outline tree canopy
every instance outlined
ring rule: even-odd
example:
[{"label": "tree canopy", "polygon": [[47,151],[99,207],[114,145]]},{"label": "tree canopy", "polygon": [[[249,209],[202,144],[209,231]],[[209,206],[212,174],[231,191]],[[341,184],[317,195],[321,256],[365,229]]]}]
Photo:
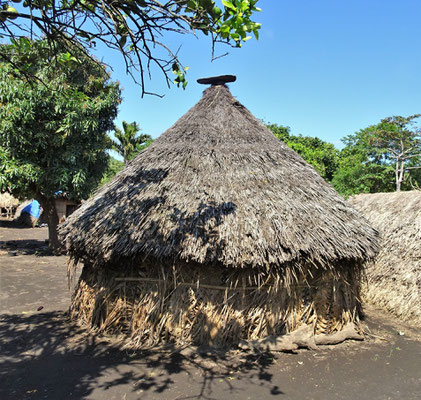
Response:
[{"label": "tree canopy", "polygon": [[362,193],[388,192],[401,189],[408,190],[421,187],[421,142],[420,131],[414,123],[420,116],[417,114],[407,117],[396,116],[383,119],[380,123],[368,127],[343,138],[344,147],[340,152],[333,144],[325,142],[318,138],[300,135],[292,135],[289,127],[276,124],[266,124],[276,137],[298,153],[327,181],[331,183],[340,194],[346,197]]},{"label": "tree canopy", "polygon": [[[109,139],[106,133],[114,127],[113,123],[121,98],[118,84],[110,81],[110,77],[102,65],[84,56],[83,50],[76,47],[72,51],[78,58],[71,56],[67,49],[54,49],[54,55],[46,40],[33,42],[22,38],[12,46],[2,45],[2,50],[13,63],[5,62],[0,63],[0,180],[1,190],[10,190],[14,195],[37,198],[47,213],[55,213],[54,200],[56,192],[60,190],[69,198],[80,199],[88,197],[100,180],[108,164]],[[36,81],[24,79],[14,65],[30,70],[32,75],[36,76]],[[51,215],[50,241],[55,239],[57,221],[52,221],[57,215]],[[58,56],[62,62],[55,62]]]},{"label": "tree canopy", "polygon": [[289,127],[276,124],[267,124],[267,126],[274,134],[278,139],[282,141],[299,154],[310,164],[311,164],[324,179],[329,182],[331,181],[338,165],[338,151],[333,144],[324,141],[316,137],[312,137],[300,135],[292,135]]},{"label": "tree canopy", "polygon": [[[31,39],[45,37],[53,47],[58,44],[66,46],[69,42],[79,44],[86,54],[100,42],[121,53],[128,74],[141,86],[142,94],[151,93],[146,90],[145,79],[155,67],[160,70],[168,85],[172,80],[172,72],[176,75],[175,83],[184,87],[187,82],[185,76],[186,69],[179,58],[176,51],[168,46],[165,34],[192,34],[203,33],[211,38],[212,56],[217,43],[223,43],[240,48],[242,43],[250,39],[252,33],[257,39],[260,24],[253,21],[253,14],[261,10],[256,6],[257,0],[222,0],[222,7],[218,6],[214,0],[169,0],[163,3],[156,0],[51,0],[34,1],[24,0],[18,11],[7,0],[0,0],[0,35],[12,39],[26,36]],[[0,56],[5,61],[10,61],[6,52],[0,52]],[[68,47],[68,51],[72,54],[72,47]],[[17,4],[21,0],[12,0]]]},{"label": "tree canopy", "polygon": [[342,140],[345,145],[341,152],[339,165],[332,182],[335,188],[342,194],[347,196],[362,193],[386,192],[403,189],[407,190],[420,185],[421,147],[420,132],[412,123],[420,116],[414,115],[409,117],[390,117],[383,120],[379,123],[368,127],[346,137]]},{"label": "tree canopy", "polygon": [[374,132],[369,136],[368,141],[374,148],[379,149],[384,152],[384,159],[386,163],[394,164],[395,170],[395,178],[396,190],[400,191],[402,185],[406,178],[410,173],[411,169],[416,169],[420,168],[419,163],[421,160],[421,134],[420,129],[415,126],[415,122],[421,115],[417,114],[408,117],[398,116],[389,117],[381,121]]},{"label": "tree canopy", "polygon": [[346,137],[341,140],[346,146],[340,151],[338,167],[333,176],[332,183],[335,189],[341,194],[346,197],[362,193],[388,192],[392,190],[393,178],[393,170],[391,166],[386,164],[382,161],[382,152],[372,147],[367,140],[367,132],[375,130],[375,126],[371,126]]}]

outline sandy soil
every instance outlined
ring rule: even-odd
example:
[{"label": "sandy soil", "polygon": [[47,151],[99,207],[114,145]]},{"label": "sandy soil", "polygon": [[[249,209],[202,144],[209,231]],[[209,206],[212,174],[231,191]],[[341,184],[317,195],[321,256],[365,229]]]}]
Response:
[{"label": "sandy soil", "polygon": [[364,342],[349,342],[336,346],[321,347],[318,351],[303,350],[293,354],[250,354],[234,351],[223,353],[200,351],[195,348],[187,348],[180,352],[166,351],[135,352],[120,349],[113,338],[95,336],[68,320],[66,313],[70,299],[66,270],[67,258],[63,256],[50,256],[45,245],[47,228],[21,229],[2,224],[0,228],[0,399],[169,399],[268,399],[272,398],[295,399],[419,399],[421,391],[421,332],[398,321],[380,310],[366,308],[367,338]]}]

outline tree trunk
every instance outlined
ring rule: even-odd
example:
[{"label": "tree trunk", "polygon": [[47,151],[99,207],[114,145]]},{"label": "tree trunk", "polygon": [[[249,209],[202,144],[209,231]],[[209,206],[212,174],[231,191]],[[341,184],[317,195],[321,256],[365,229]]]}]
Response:
[{"label": "tree trunk", "polygon": [[62,249],[62,245],[58,238],[58,234],[57,229],[59,221],[54,198],[48,198],[40,194],[37,198],[47,218],[49,235],[49,246],[51,250],[55,253],[60,253],[61,249]]},{"label": "tree trunk", "polygon": [[400,192],[402,183],[404,181],[405,175],[405,159],[399,160],[399,158],[398,157],[396,164],[396,169],[395,173],[396,177],[396,191],[399,192]]},{"label": "tree trunk", "polygon": [[[401,188],[401,184],[403,180],[403,165],[404,161],[400,161],[398,156],[396,163],[396,168],[395,172],[396,184],[396,191],[399,192],[400,192]],[[401,165],[402,162],[402,167]]]}]

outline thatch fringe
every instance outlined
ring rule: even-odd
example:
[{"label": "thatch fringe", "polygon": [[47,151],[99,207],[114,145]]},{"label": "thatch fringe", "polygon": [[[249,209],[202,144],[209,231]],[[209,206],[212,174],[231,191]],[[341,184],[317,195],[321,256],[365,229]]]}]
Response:
[{"label": "thatch fringe", "polygon": [[404,320],[421,326],[421,191],[410,191],[408,192],[368,194],[359,195],[349,200],[352,205],[364,215],[381,234],[381,249],[374,261],[367,264],[367,283],[363,287],[363,296],[365,300],[387,310]]},{"label": "thatch fringe", "polygon": [[[195,344],[209,344],[215,346],[237,345],[242,340],[254,340],[271,335],[281,335],[294,331],[304,324],[310,326],[315,335],[336,333],[351,321],[358,325],[360,309],[359,294],[359,273],[345,264],[340,274],[313,272],[313,277],[297,274],[297,284],[285,285],[283,274],[275,271],[258,272],[254,270],[229,272],[225,269],[205,268],[200,270],[187,265],[171,269],[156,269],[155,274],[148,268],[122,269],[129,278],[121,280],[122,267],[116,266],[105,270],[85,265],[72,301],[71,316],[96,329],[113,333],[123,333],[131,337],[130,346],[145,348],[164,343],[172,343],[176,345]],[[192,278],[198,283],[192,285]]]}]

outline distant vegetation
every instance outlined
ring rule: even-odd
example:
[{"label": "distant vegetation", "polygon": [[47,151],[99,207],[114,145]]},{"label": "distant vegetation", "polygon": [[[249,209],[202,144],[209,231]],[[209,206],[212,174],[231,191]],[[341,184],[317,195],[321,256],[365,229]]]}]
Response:
[{"label": "distant vegetation", "polygon": [[108,166],[104,173],[102,178],[99,184],[99,188],[100,187],[111,181],[114,176],[124,168],[124,162],[116,159],[115,158],[110,156],[108,162]]},{"label": "distant vegetation", "polygon": [[115,151],[122,157],[124,161],[121,161],[111,156],[109,158],[108,165],[98,186],[100,187],[111,181],[114,176],[124,168],[125,163],[126,163],[133,158],[140,152],[148,147],[153,141],[152,136],[145,134],[138,134],[139,130],[140,130],[136,122],[128,124],[123,120],[123,132],[118,129],[119,134],[116,134],[116,140],[112,141],[111,148]]},{"label": "distant vegetation", "polygon": [[123,162],[111,156],[109,158],[108,165],[98,186],[98,188],[111,181],[114,176],[123,169],[125,164],[135,157],[140,152],[148,147],[153,141],[152,137],[150,135],[141,133],[141,130],[137,122],[128,123],[124,120],[122,123],[123,129],[114,126],[114,135],[115,139],[110,139],[110,148],[116,152],[123,158]]},{"label": "distant vegetation", "polygon": [[346,146],[341,150],[336,149],[334,145],[317,138],[291,134],[290,127],[274,124],[267,124],[268,128],[273,132],[275,136],[301,155],[306,161],[314,167],[325,180],[332,184],[337,191],[345,197],[361,193],[389,192],[403,190],[409,190],[421,187],[421,142],[420,131],[414,123],[421,116],[417,114],[409,117],[398,116],[387,118],[376,124],[349,135],[341,140]]},{"label": "distant vegetation", "polygon": [[290,129],[291,128],[275,124],[268,124],[267,127],[273,132],[275,136],[299,154],[310,164],[314,167],[317,171],[326,181],[331,182],[334,174],[338,167],[339,159],[339,152],[333,144],[324,141],[319,138],[299,135],[292,135]]}]

